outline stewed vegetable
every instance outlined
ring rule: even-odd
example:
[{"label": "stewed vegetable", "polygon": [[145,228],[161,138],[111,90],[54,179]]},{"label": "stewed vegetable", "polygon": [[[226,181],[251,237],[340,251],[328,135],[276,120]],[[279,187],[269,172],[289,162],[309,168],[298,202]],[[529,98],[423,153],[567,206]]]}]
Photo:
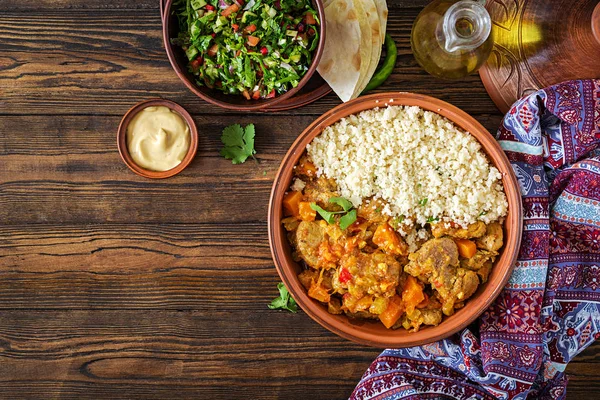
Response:
[{"label": "stewed vegetable", "polygon": [[198,77],[196,81],[198,85],[217,89],[229,94],[240,94],[248,99],[272,98],[297,86],[309,68],[319,40],[319,23],[317,15],[309,0],[250,0],[246,3],[242,0],[178,0],[175,5],[180,24],[180,34],[171,42],[184,48],[189,61],[188,70]]}]

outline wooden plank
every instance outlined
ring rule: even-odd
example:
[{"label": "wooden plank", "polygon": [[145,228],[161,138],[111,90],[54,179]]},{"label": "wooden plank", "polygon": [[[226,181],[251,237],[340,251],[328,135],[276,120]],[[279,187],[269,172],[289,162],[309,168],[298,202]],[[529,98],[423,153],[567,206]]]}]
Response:
[{"label": "wooden plank", "polygon": [[[179,175],[164,181],[150,180],[134,175],[122,162],[116,148],[116,129],[121,117],[87,116],[4,116],[0,128],[4,139],[0,139],[0,219],[5,224],[44,223],[101,223],[108,222],[131,223],[191,223],[212,222],[243,223],[249,221],[265,221],[272,180],[285,153],[298,134],[315,119],[311,116],[278,118],[276,123],[266,114],[250,116],[223,116],[216,118],[199,115],[195,117],[200,133],[199,153],[193,163]],[[259,163],[249,161],[241,165],[233,165],[218,154],[222,128],[233,123],[246,123],[254,122],[257,130],[256,146]],[[498,116],[488,115],[479,119],[488,126],[496,126]],[[24,131],[24,137],[15,136]]]},{"label": "wooden plank", "polygon": [[348,396],[364,371],[380,350],[353,344],[326,331],[302,313],[294,314],[264,310],[256,311],[240,309],[234,312],[202,312],[150,311],[140,312],[123,310],[105,311],[64,311],[28,312],[8,311],[0,313],[0,332],[2,351],[0,355],[0,384],[4,398],[124,398],[164,399],[173,398],[230,399],[234,398],[269,399],[279,398],[300,399],[309,387],[312,399],[340,399]]},{"label": "wooden plank", "polygon": [[268,303],[278,295],[276,284],[280,281],[272,262],[264,223],[244,224],[196,224],[174,225],[155,224],[121,225],[106,224],[81,226],[59,225],[0,226],[0,309],[99,309],[106,308],[129,309],[196,309],[222,311],[248,310],[265,311]]},{"label": "wooden plank", "polygon": [[[0,13],[0,115],[52,114],[121,115],[136,102],[153,97],[169,98],[178,101],[195,114],[228,113],[217,107],[209,105],[188,91],[172,70],[162,47],[161,20],[155,9],[141,9],[136,10],[104,9],[82,10],[54,10],[22,13],[13,11]],[[420,8],[409,8],[390,13],[388,30],[397,42],[399,54],[395,71],[380,91],[408,91],[426,94],[446,100],[474,114],[496,114],[497,110],[476,75],[457,81],[441,81],[428,75],[418,66],[410,50],[410,29]],[[277,115],[320,114],[340,103],[335,95],[331,95],[311,105]]]},{"label": "wooden plank", "polygon": [[[30,311],[26,313],[8,310],[0,313],[0,334],[2,351],[0,355],[0,382],[5,398],[95,399],[136,398],[152,399],[177,398],[198,398],[225,399],[240,398],[263,399],[306,399],[307,392],[314,399],[338,399],[347,398],[365,370],[380,350],[353,344],[324,330],[302,313],[294,314],[279,312],[243,310],[232,312],[199,312],[110,310],[100,311]],[[567,367],[571,378],[568,390],[568,399],[595,399],[599,388],[596,376],[600,346],[594,345]],[[231,328],[232,321],[236,322],[236,329]]]}]

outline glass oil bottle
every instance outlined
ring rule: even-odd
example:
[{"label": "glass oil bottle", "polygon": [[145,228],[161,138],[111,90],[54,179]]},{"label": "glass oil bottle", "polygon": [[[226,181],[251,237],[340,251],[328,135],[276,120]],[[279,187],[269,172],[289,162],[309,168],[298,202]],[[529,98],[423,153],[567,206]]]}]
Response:
[{"label": "glass oil bottle", "polygon": [[411,36],[411,43],[413,54],[420,65],[429,73],[434,76],[445,79],[458,79],[477,71],[490,55],[493,45],[493,40],[491,30],[492,24],[490,16],[484,6],[480,2],[472,0],[435,0],[420,12],[413,25]]}]

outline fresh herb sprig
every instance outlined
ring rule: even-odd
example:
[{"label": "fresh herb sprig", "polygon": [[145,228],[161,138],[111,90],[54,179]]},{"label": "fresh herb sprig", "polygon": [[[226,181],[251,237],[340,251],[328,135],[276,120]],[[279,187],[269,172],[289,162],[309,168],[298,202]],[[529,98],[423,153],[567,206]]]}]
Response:
[{"label": "fresh herb sprig", "polygon": [[348,200],[342,197],[333,197],[329,199],[330,203],[336,204],[342,207],[343,211],[338,211],[332,212],[324,209],[315,203],[311,203],[310,207],[318,213],[328,224],[335,224],[335,215],[341,215],[339,222],[340,227],[342,230],[346,229],[356,221],[357,217],[357,211],[353,208],[353,204]]},{"label": "fresh herb sprig", "polygon": [[224,146],[221,150],[220,153],[224,158],[232,160],[232,164],[240,164],[245,162],[248,157],[252,157],[257,162],[258,162],[254,156],[256,152],[254,148],[255,128],[253,124],[248,124],[244,129],[238,123],[225,127],[222,133],[221,140]]},{"label": "fresh herb sprig", "polygon": [[279,297],[275,298],[268,306],[269,309],[280,309],[289,311],[293,313],[296,313],[298,309],[297,303],[295,301],[291,296],[288,291],[286,287],[283,283],[279,283],[277,286],[280,294]]}]

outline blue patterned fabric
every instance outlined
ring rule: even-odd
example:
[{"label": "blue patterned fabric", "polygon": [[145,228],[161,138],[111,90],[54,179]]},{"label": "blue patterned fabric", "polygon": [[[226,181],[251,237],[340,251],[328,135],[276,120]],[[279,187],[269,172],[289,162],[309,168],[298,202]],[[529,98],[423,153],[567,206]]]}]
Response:
[{"label": "blue patterned fabric", "polygon": [[386,350],[373,362],[351,395],[352,400],[365,399],[565,399],[567,380],[564,371],[569,361],[600,336],[600,160],[598,148],[600,141],[600,79],[565,82],[539,91],[516,102],[504,119],[497,133],[497,138],[509,159],[521,186],[524,217],[523,239],[516,266],[507,286],[478,322],[479,332],[465,331],[448,339],[420,347]]}]

